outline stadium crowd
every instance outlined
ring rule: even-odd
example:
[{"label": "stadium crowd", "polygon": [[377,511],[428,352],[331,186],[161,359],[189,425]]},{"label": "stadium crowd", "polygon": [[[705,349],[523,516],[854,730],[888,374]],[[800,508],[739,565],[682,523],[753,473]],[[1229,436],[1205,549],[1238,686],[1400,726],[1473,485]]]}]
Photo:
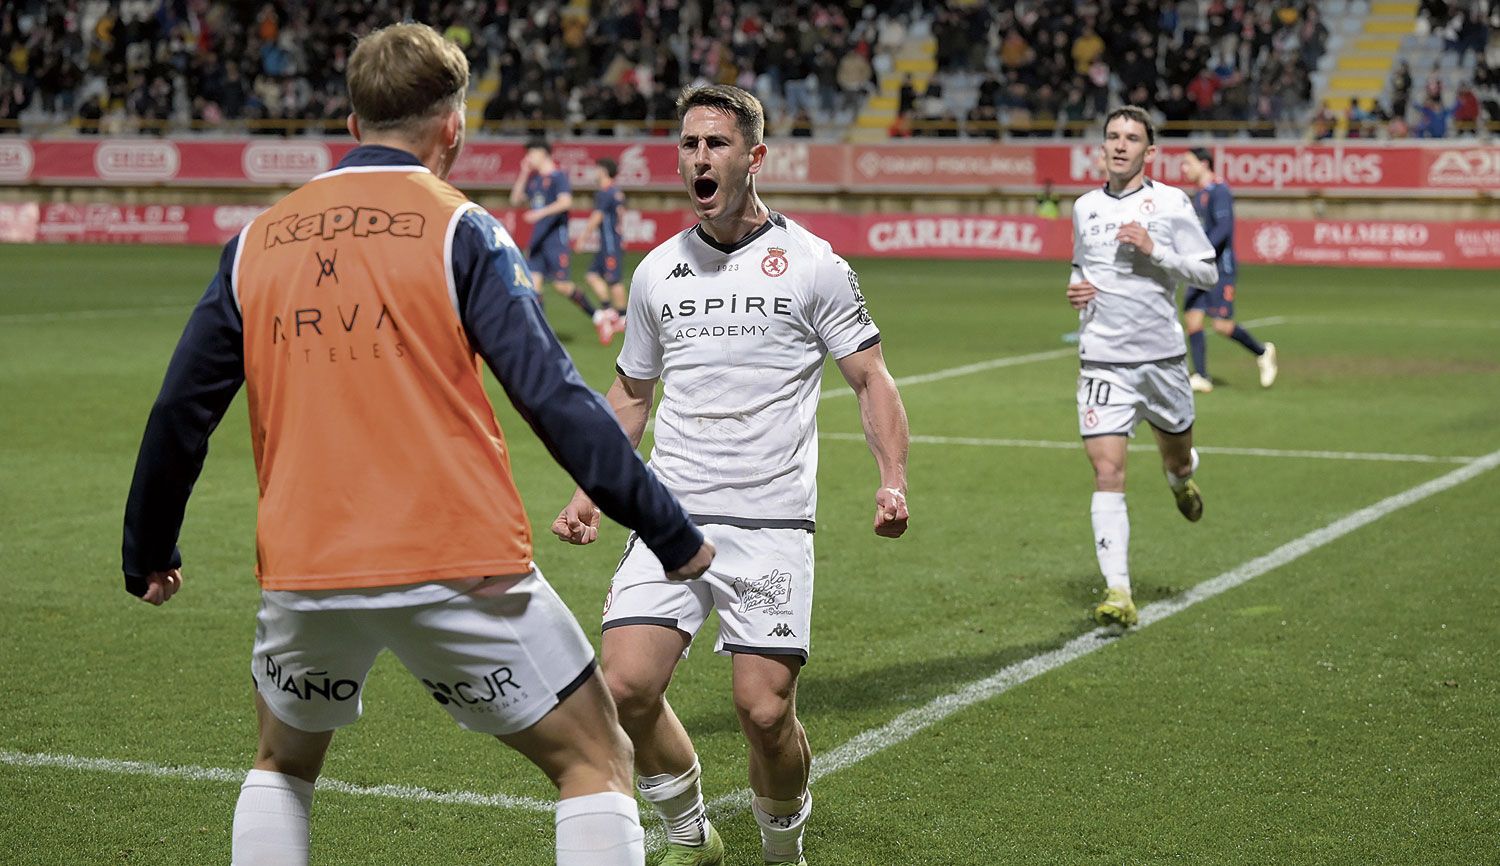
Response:
[{"label": "stadium crowd", "polygon": [[[1125,0],[1026,0],[1002,4],[976,0],[740,3],[725,0],[336,0],[323,4],[286,0],[244,3],[205,0],[18,0],[0,9],[0,130],[17,128],[17,120],[56,125],[71,121],[82,133],[231,128],[271,133],[340,127],[348,109],[342,74],[354,42],[378,24],[407,17],[431,23],[466,50],[476,81],[497,72],[500,84],[479,108],[488,131],[612,134],[621,124],[665,133],[675,119],[673,105],[678,89],[694,83],[733,83],[757,93],[767,105],[772,131],[795,135],[838,134],[851,124],[911,38],[934,37],[939,71],[920,91],[909,76],[900,90],[893,135],[977,136],[1078,134],[1115,104],[1145,105],[1166,123],[1166,135],[1185,135],[1190,125],[1250,130],[1251,135],[1299,135],[1329,118],[1312,111],[1312,74],[1329,41],[1317,0]],[[1432,124],[1427,100],[1393,99],[1383,110],[1354,106],[1348,127],[1354,135],[1409,123],[1429,135],[1471,129],[1495,83],[1483,56],[1496,3],[1424,0],[1422,22],[1447,35],[1451,50],[1481,58],[1472,86],[1443,115],[1453,123]]]}]

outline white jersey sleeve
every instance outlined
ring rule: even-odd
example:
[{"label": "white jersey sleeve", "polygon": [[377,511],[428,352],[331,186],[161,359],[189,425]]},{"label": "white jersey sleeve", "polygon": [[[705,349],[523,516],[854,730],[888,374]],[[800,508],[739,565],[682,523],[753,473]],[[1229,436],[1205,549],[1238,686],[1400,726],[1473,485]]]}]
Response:
[{"label": "white jersey sleeve", "polygon": [[660,378],[663,370],[663,345],[659,332],[659,321],[652,311],[649,273],[654,257],[649,257],[633,270],[627,307],[627,327],[616,365],[618,371],[627,377],[645,380]]},{"label": "white jersey sleeve", "polygon": [[858,276],[844,259],[829,251],[818,266],[810,288],[811,295],[808,312],[811,327],[836,361],[878,343],[879,333],[867,309],[865,298],[860,290]]},{"label": "white jersey sleeve", "polygon": [[1207,237],[1187,195],[1180,190],[1173,189],[1179,200],[1167,209],[1167,232],[1171,244],[1160,244],[1153,252],[1152,261],[1178,281],[1198,285],[1212,285],[1217,282],[1217,254]]}]

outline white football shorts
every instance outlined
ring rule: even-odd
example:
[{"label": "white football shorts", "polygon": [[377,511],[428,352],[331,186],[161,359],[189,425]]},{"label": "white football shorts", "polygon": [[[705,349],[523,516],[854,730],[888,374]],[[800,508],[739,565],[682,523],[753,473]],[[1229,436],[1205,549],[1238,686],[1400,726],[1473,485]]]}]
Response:
[{"label": "white football shorts", "polygon": [[1081,368],[1078,380],[1077,402],[1080,435],[1085,438],[1107,435],[1132,435],[1139,421],[1144,420],[1160,431],[1175,434],[1187,431],[1195,423],[1194,400],[1185,361],[1179,358],[1131,365],[1086,365]]},{"label": "white football shorts", "polygon": [[657,557],[632,533],[605,600],[602,629],[631,625],[656,625],[677,629],[692,638],[698,633],[712,610],[719,613],[719,632],[714,652],[722,654],[796,655],[804,665],[809,657],[811,612],[814,580],[813,533],[803,529],[775,528],[752,529],[720,524],[701,525],[704,536],[716,546],[716,555],[710,570],[695,580],[669,582]]},{"label": "white football shorts", "polygon": [[511,734],[532,726],[582,684],[596,670],[594,651],[575,619],[538,570],[513,585],[514,577],[481,581],[471,590],[438,603],[379,609],[294,610],[262,596],[252,660],[252,673],[257,689],[277,718],[304,731],[327,731],[349,724],[361,716],[363,683],[377,655],[388,647],[461,727],[486,734]]}]

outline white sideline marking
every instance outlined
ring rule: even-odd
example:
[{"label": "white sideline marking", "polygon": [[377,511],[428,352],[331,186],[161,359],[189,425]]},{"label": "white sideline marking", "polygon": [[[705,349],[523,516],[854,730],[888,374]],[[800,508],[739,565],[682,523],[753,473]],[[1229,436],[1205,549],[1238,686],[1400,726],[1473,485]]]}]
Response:
[{"label": "white sideline marking", "polygon": [[[1195,448],[1202,454],[1263,457],[1444,464],[1452,463],[1463,464],[1471,463],[1477,458],[1465,456],[1448,456],[1375,452],[1345,452],[1310,450],[1292,450],[1199,445]],[[1081,447],[1079,440],[1064,441],[912,435],[909,441],[922,444],[992,447],[1040,448],[1062,450],[1075,450]],[[863,434],[829,432],[819,434],[820,438],[836,441],[865,442]],[[1130,446],[1133,451],[1153,451],[1156,447],[1148,442]]]},{"label": "white sideline marking", "polygon": [[162,315],[169,313],[190,313],[193,308],[192,304],[184,303],[172,306],[161,306],[90,310],[82,310],[67,312],[25,313],[0,315],[0,324],[21,324],[35,322],[66,321],[121,318],[128,318],[140,316]]},{"label": "white sideline marking", "polygon": [[[68,755],[39,754],[0,750],[0,763],[21,767],[40,767],[188,780],[241,784],[248,769],[235,770],[190,766],[165,765],[149,762],[80,757]],[[414,786],[394,785],[363,786],[328,778],[320,778],[316,789],[360,796],[371,796],[419,802],[496,807],[551,813],[556,805],[552,802],[532,798],[500,794],[482,794],[468,791],[442,792]]]},{"label": "white sideline marking", "polygon": [[[1077,355],[1076,347],[1065,348],[1015,356],[1008,356],[936,371],[929,373],[896,378],[895,383],[899,386],[937,381],[984,371],[1042,361],[1052,360]],[[834,389],[825,389],[820,396],[824,400],[853,395],[853,391],[845,385]]]},{"label": "white sideline marking", "polygon": [[[813,760],[809,784],[900,743],[965,708],[997,696],[1014,687],[1109,645],[1106,629],[1098,628],[1072,639],[1061,647],[1005,667],[991,676],[968,683],[956,691],[934,699],[925,705],[902,713],[883,726],[866,731]],[[1500,451],[1495,451],[1448,473],[1352,513],[1198,585],[1176,597],[1141,608],[1137,631],[1298,559],[1381,518],[1500,466]],[[707,806],[713,817],[728,817],[749,807],[751,791],[743,789],[713,799]],[[648,848],[660,846],[660,832],[648,838]]]}]

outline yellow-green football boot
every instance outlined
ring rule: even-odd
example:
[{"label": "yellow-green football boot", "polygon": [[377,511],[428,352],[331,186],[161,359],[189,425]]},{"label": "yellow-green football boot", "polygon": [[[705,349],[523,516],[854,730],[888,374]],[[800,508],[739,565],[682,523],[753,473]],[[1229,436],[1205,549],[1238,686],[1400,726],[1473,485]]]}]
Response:
[{"label": "yellow-green football boot", "polygon": [[1105,599],[1095,607],[1093,617],[1100,626],[1112,626],[1125,628],[1136,625],[1139,619],[1137,610],[1128,591],[1111,588],[1106,591]]},{"label": "yellow-green football boot", "polygon": [[713,825],[705,821],[705,839],[702,845],[692,846],[668,843],[662,858],[656,862],[656,866],[718,866],[723,862],[725,855],[725,846]]},{"label": "yellow-green football boot", "polygon": [[1188,479],[1180,489],[1173,490],[1174,496],[1178,510],[1189,522],[1197,522],[1203,516],[1203,500],[1199,489],[1194,480]]}]

